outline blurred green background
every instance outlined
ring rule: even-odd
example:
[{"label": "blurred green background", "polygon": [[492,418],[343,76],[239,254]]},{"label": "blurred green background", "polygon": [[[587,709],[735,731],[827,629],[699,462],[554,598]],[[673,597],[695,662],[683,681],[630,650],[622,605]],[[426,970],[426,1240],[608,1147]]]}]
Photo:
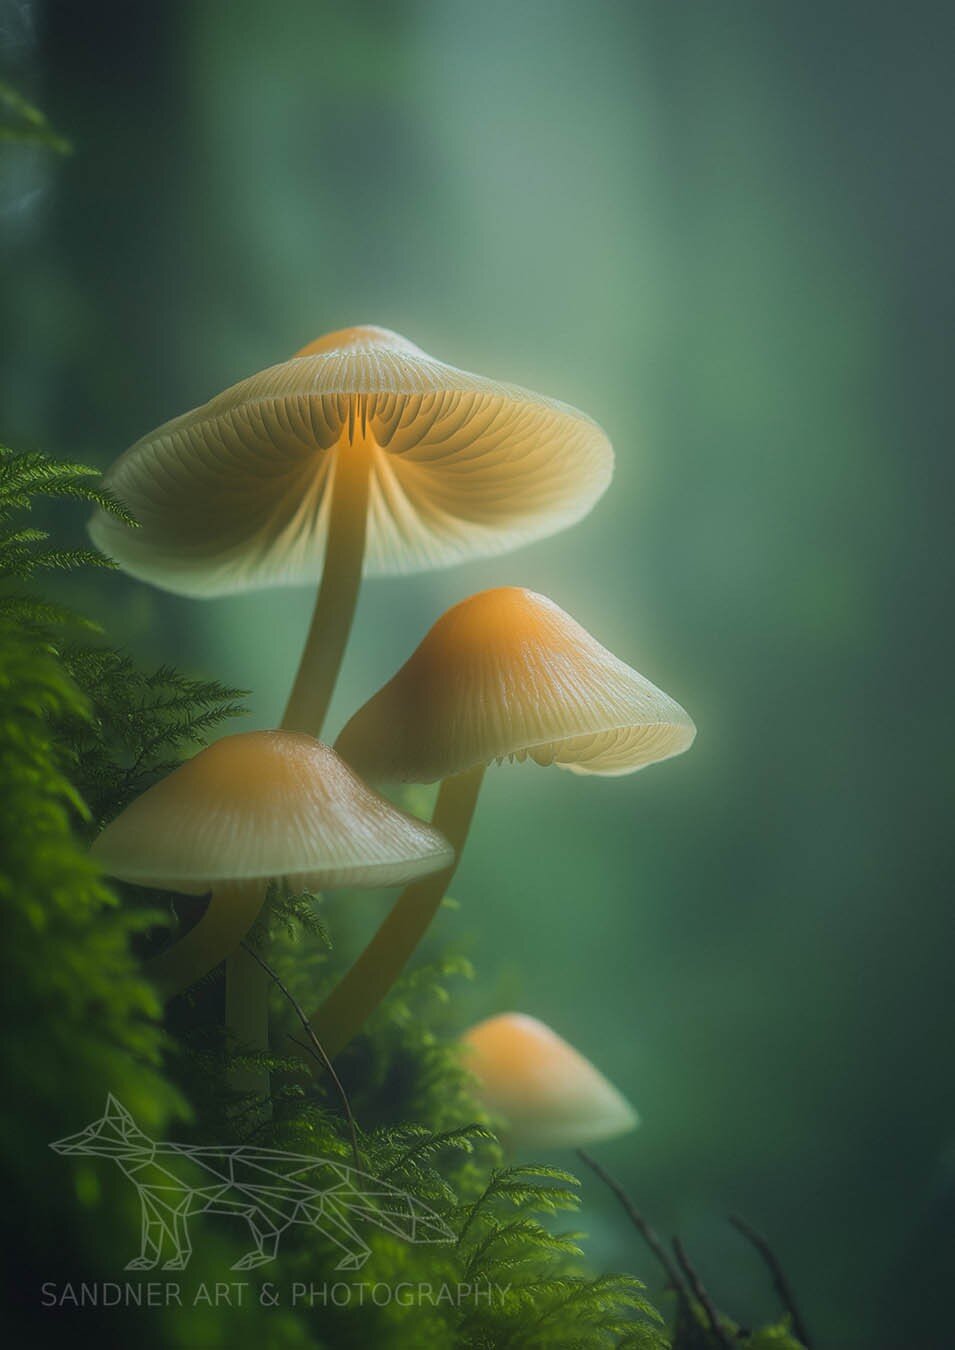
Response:
[{"label": "blurred green background", "polygon": [[[493,771],[439,937],[473,956],[479,981],[461,995],[461,1022],[511,1006],[541,1016],[590,1056],[642,1109],[640,1133],[598,1150],[662,1232],[679,1231],[728,1312],[754,1320],[774,1309],[764,1274],[724,1218],[736,1210],[773,1236],[822,1347],[948,1347],[955,1189],[950,808],[951,415],[942,352],[953,314],[948,6],[589,0],[414,0],[386,4],[248,0],[31,6],[0,4],[2,70],[45,107],[76,147],[68,161],[8,148],[1,201],[3,440],[105,465],[138,435],[331,328],[367,321],[391,326],[448,362],[536,388],[584,408],[607,428],[619,456],[613,489],[577,529],[496,561],[366,586],[330,730],[392,673],[443,607],[483,586],[518,583],[541,590],[692,711],[701,731],[691,755],[629,779],[590,782],[532,766]],[[200,604],[164,595],[116,575],[71,590],[137,653],[251,688],[254,725],[278,719],[310,611],[311,595],[290,590]],[[588,1179],[585,1218],[598,1264],[657,1274],[612,1202]],[[356,940],[374,928],[385,899],[353,896],[332,904]]]}]

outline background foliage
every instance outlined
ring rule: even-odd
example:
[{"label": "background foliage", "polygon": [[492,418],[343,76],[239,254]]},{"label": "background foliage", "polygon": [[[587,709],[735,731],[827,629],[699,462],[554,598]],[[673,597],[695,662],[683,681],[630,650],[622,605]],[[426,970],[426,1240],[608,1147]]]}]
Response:
[{"label": "background foliage", "polygon": [[[448,360],[537,387],[585,407],[608,427],[620,455],[614,491],[579,529],[507,559],[367,589],[333,727],[392,670],[443,606],[483,585],[516,582],[541,588],[690,708],[703,730],[691,756],[626,783],[584,784],[534,769],[495,772],[440,935],[468,948],[482,981],[453,999],[457,1021],[514,1004],[549,1020],[602,1065],[642,1109],[644,1128],[604,1154],[664,1232],[679,1229],[728,1306],[773,1312],[763,1277],[722,1219],[738,1209],[775,1235],[813,1323],[841,1347],[943,1346],[948,1330],[941,1290],[952,1283],[954,1085],[939,1048],[950,1043],[950,590],[951,418],[942,353],[952,313],[952,187],[942,168],[950,100],[944,6],[616,3],[413,0],[401,5],[206,0],[202,5],[5,6],[1,31],[8,76],[36,97],[76,150],[52,175],[43,150],[4,146],[1,388],[5,439],[105,464],[140,433],[328,328],[365,319],[392,325]],[[292,592],[203,605],[168,598],[112,575],[73,582],[72,603],[109,623],[147,670],[168,661],[254,692],[251,725],[275,720],[304,629],[309,598]],[[597,1265],[627,1268],[634,1239],[609,1198],[588,1194]],[[380,901],[357,898],[333,913],[356,944],[378,918]]]}]

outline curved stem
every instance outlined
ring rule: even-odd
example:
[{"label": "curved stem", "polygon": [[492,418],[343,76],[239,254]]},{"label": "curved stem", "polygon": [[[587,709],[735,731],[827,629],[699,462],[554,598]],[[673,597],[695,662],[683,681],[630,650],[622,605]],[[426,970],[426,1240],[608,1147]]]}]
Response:
[{"label": "curved stem", "polygon": [[449,868],[410,884],[403,892],[373,938],[351,968],[309,1021],[329,1057],[333,1057],[345,1047],[388,992],[418,945],[440,905],[456,869],[468,835],[484,773],[484,764],[445,780],[441,785],[432,822],[445,836],[455,849],[455,861]]},{"label": "curved stem", "polygon": [[265,883],[226,883],[213,890],[206,912],[194,927],[179,941],[158,956],[145,963],[145,972],[159,988],[166,1001],[194,984],[234,951],[257,918],[265,899]]},{"label": "curved stem", "polygon": [[282,723],[282,728],[319,736],[332,696],[354,616],[361,580],[366,538],[371,461],[374,450],[372,442],[360,434],[354,439],[344,440],[337,449],[324,568],[309,631]]}]

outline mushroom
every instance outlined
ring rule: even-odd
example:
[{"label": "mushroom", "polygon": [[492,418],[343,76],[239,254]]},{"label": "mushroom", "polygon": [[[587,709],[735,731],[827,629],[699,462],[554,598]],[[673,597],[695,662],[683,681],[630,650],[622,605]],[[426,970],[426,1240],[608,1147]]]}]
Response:
[{"label": "mushroom", "polygon": [[278,585],[313,583],[324,565],[314,615],[282,725],[319,735],[347,641],[362,575],[416,572],[502,552],[555,532],[585,516],[609,484],[614,456],[607,438],[594,421],[563,403],[459,370],[434,359],[400,336],[382,328],[362,326],[331,333],[302,348],[293,358],[244,380],[197,409],[166,423],[124,452],[103,480],[140,523],[136,530],[99,510],[88,527],[95,542],[133,575],[183,595],[208,596]]},{"label": "mushroom", "polygon": [[543,1022],[522,1013],[505,1013],[480,1022],[461,1037],[468,1067],[477,1079],[480,1097],[490,1116],[501,1119],[507,1143],[512,1147],[578,1147],[629,1132],[639,1124],[638,1114],[616,1088],[584,1057]]},{"label": "mushroom", "polygon": [[212,893],[204,916],[181,940],[150,962],[148,970],[166,997],[182,991],[227,957],[226,1023],[242,1042],[261,1048],[267,1045],[267,978],[259,965],[239,945],[260,912],[270,880],[291,879],[301,886],[369,888],[395,886],[449,865],[453,852],[437,830],[403,813],[365,785],[331,748],[304,734],[281,731],[257,731],[226,736],[202,750],[132,802],[97,838],[90,852],[108,875],[133,883],[189,894]]},{"label": "mushroom", "polygon": [[[552,601],[527,589],[508,587],[481,592],[453,606],[438,620],[400,671],[349,720],[335,748],[363,776],[374,782],[442,782],[432,821],[450,841],[458,861],[468,834],[486,764],[507,758],[563,768],[581,775],[620,776],[686,751],[696,734],[692,720],[676,702],[610,653]],[[435,914],[454,871],[454,863],[445,871],[413,884],[404,892],[370,943],[312,1020],[330,1055],[348,1042],[397,977]]]}]

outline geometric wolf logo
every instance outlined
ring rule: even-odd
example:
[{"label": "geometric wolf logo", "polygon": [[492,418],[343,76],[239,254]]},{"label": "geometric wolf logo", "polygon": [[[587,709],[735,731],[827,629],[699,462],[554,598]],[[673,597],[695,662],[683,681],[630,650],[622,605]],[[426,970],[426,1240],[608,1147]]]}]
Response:
[{"label": "geometric wolf logo", "polygon": [[[353,1225],[363,1220],[411,1243],[447,1243],[457,1236],[435,1212],[409,1194],[337,1161],[248,1146],[193,1146],[152,1140],[141,1131],[126,1108],[110,1093],[103,1116],[78,1133],[49,1145],[56,1153],[112,1158],[136,1187],[142,1204],[142,1253],[127,1264],[129,1270],[153,1270],[165,1253],[164,1270],[184,1270],[193,1251],[187,1221],[200,1213],[240,1216],[248,1223],[255,1247],[233,1264],[233,1270],[249,1270],[275,1259],[281,1235],[293,1224],[309,1225],[344,1251],[337,1270],[359,1270],[371,1252]],[[176,1166],[186,1160],[201,1171],[197,1186],[176,1175]]]}]

